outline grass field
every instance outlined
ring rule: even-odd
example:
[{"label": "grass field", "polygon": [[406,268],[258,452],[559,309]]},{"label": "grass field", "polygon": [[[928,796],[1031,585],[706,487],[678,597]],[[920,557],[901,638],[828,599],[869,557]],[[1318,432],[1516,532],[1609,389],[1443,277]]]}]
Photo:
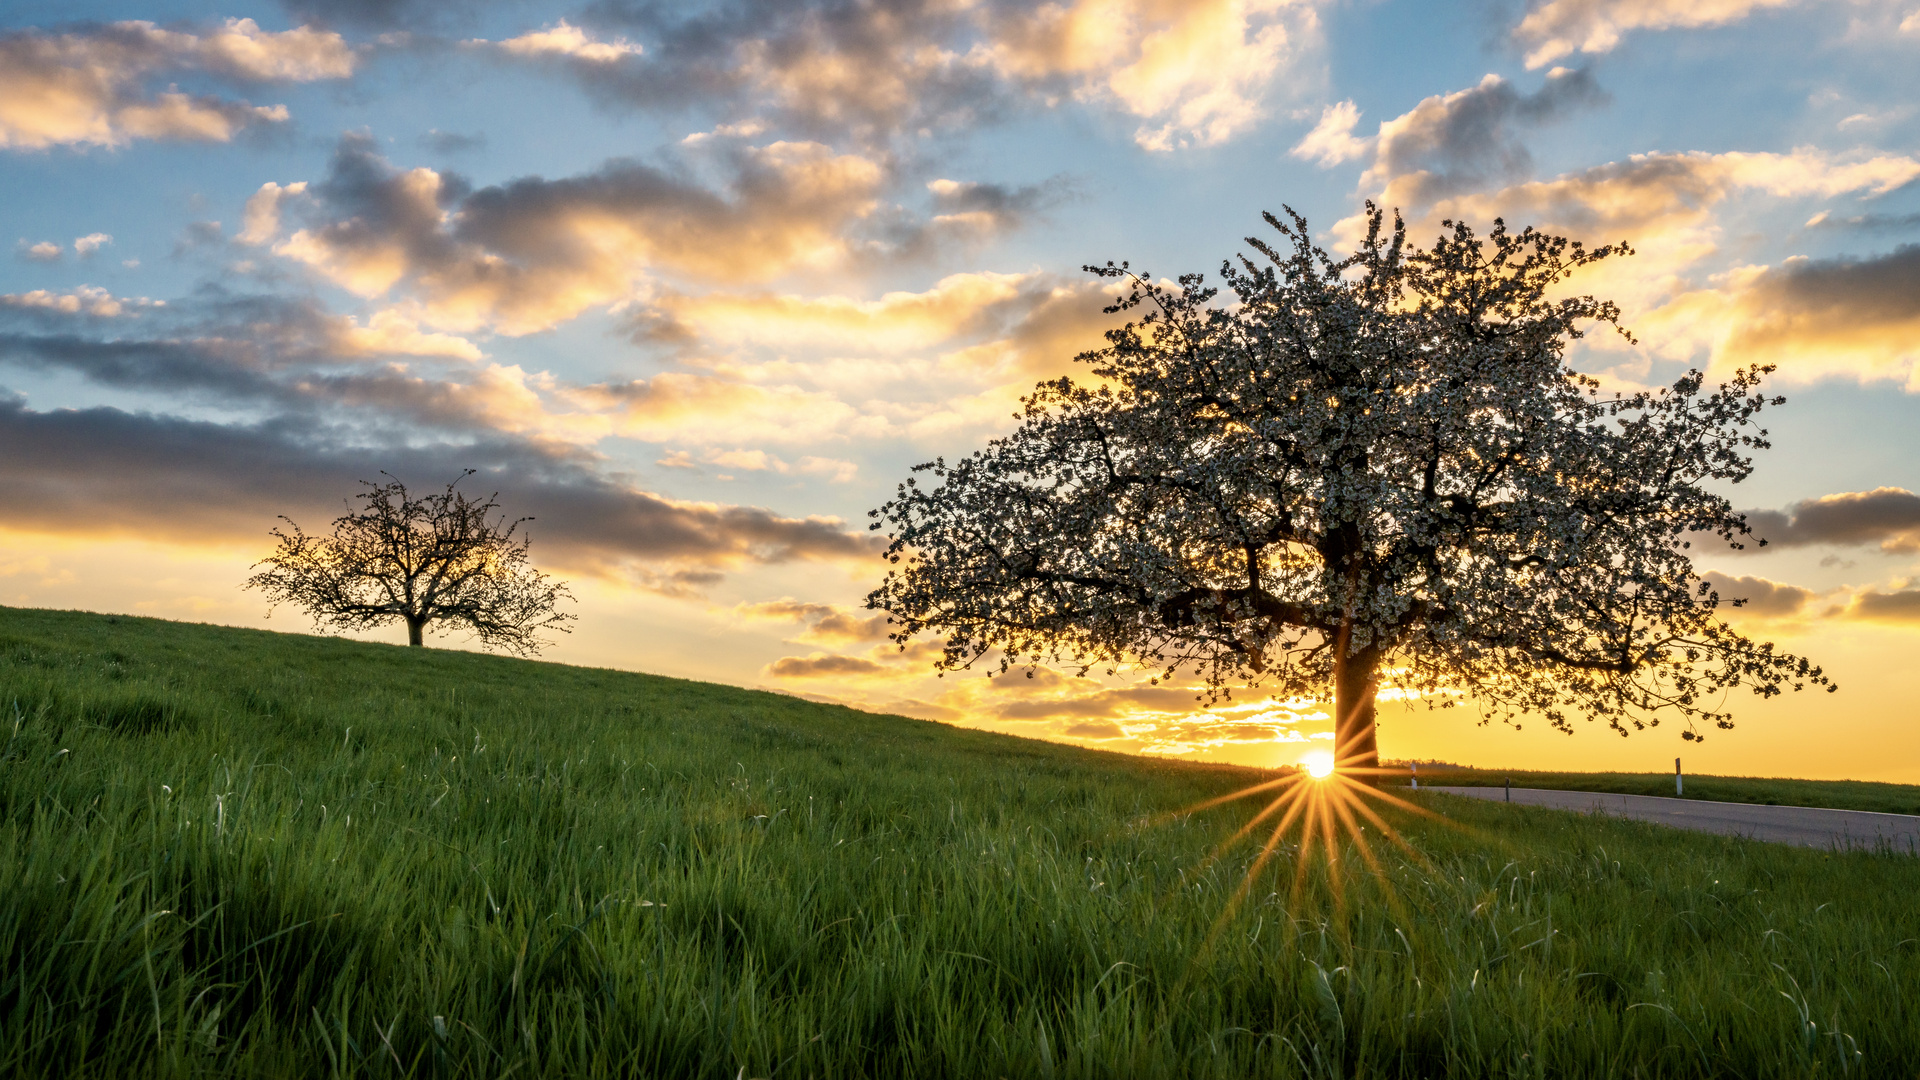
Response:
[{"label": "grass field", "polygon": [[1173,812],[1269,775],[1106,755],[705,684],[464,654],[82,614],[0,610],[0,1074],[25,1076],[1316,1077],[1916,1076],[1920,1062],[1920,859],[1865,853],[1830,854],[1599,818],[1448,801],[1451,821],[1390,814],[1412,850],[1377,844],[1378,875],[1351,849],[1332,867],[1286,846],[1248,888],[1252,842],[1220,846],[1256,809],[1244,801],[1185,816]]},{"label": "grass field", "polygon": [[[1920,815],[1920,786],[1889,783],[1695,775],[1685,775],[1683,798],[1772,805],[1788,805]],[[1577,773],[1420,766],[1419,779],[1423,786],[1498,787],[1509,781],[1517,787],[1676,797],[1673,773]],[[1408,777],[1395,776],[1390,783],[1405,786]]]}]

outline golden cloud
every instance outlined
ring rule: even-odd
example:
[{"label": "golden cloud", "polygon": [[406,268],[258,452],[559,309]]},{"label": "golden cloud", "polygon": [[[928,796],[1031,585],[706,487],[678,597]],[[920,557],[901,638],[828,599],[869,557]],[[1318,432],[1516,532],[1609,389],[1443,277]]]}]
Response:
[{"label": "golden cloud", "polygon": [[1751,510],[1744,513],[1756,536],[1775,548],[1793,548],[1817,545],[1848,546],[1874,544],[1888,554],[1911,554],[1920,551],[1920,495],[1902,488],[1885,486],[1868,491],[1836,493],[1798,502],[1782,510]]},{"label": "golden cloud", "polygon": [[1789,6],[1796,0],[1550,0],[1532,7],[1512,33],[1529,47],[1525,65],[1535,69],[1578,51],[1594,55],[1611,51],[1624,33],[1637,29],[1697,28],[1724,25],[1743,19],[1755,11]]},{"label": "golden cloud", "polygon": [[27,30],[0,37],[0,148],[39,149],[62,144],[121,146],[136,138],[225,141],[250,123],[286,121],[285,106],[263,106],[171,91],[144,96],[142,82],[151,75],[170,69],[194,69],[241,82],[299,82],[348,77],[354,70],[357,56],[338,34],[306,27],[280,32],[263,31],[252,19],[232,19],[204,35],[163,29],[144,21],[129,21],[56,36]]},{"label": "golden cloud", "polygon": [[524,57],[558,56],[598,64],[614,63],[643,53],[641,47],[622,38],[606,41],[600,40],[562,19],[552,26],[498,42],[474,41],[474,45],[494,45],[508,54]]},{"label": "golden cloud", "polygon": [[1891,592],[1865,591],[1857,594],[1845,612],[1850,619],[1884,624],[1906,626],[1920,625],[1920,588],[1903,588]]},{"label": "golden cloud", "polygon": [[858,609],[849,609],[830,604],[806,603],[784,598],[780,600],[738,605],[732,610],[736,616],[752,619],[805,623],[805,629],[795,640],[816,644],[842,646],[882,641],[889,632],[889,618],[885,613],[861,614]]},{"label": "golden cloud", "polygon": [[1754,363],[1777,364],[1781,377],[1803,382],[1838,375],[1865,381],[1893,381],[1911,393],[1920,393],[1920,245],[1906,245],[1879,257],[1818,260],[1795,258],[1771,268],[1747,268],[1725,276],[1712,288],[1685,293],[1653,317],[1680,338],[1709,343],[1713,368],[1724,371]]},{"label": "golden cloud", "polygon": [[386,471],[425,484],[477,467],[482,475],[472,483],[501,491],[503,505],[537,519],[537,552],[543,564],[685,596],[743,565],[812,561],[866,563],[877,558],[876,542],[829,517],[791,518],[757,507],[674,500],[637,489],[581,455],[500,434],[453,443],[420,438],[416,430],[404,443],[370,441],[365,433],[343,443],[332,429],[295,415],[256,425],[225,425],[102,408],[32,412],[18,402],[0,401],[0,452],[10,464],[0,483],[13,528],[76,536],[135,536],[192,544],[261,542],[276,513],[309,523],[331,518],[356,482]]},{"label": "golden cloud", "polygon": [[804,657],[782,657],[764,668],[764,674],[783,679],[807,679],[886,676],[893,673],[882,665],[866,659],[841,655],[816,652]]},{"label": "golden cloud", "polygon": [[698,296],[665,295],[655,302],[657,308],[704,339],[723,344],[755,343],[829,347],[886,353],[929,349],[982,326],[1012,305],[1037,306],[1051,291],[1051,280],[1044,275],[979,272],[947,276],[926,292],[890,292],[875,300],[863,301],[841,296],[806,297],[790,294],[740,294],[714,293]]},{"label": "golden cloud", "polygon": [[857,249],[847,230],[874,210],[886,175],[878,163],[812,143],[779,142],[738,152],[730,192],[723,196],[655,168],[617,161],[592,174],[554,181],[531,178],[466,194],[433,169],[395,170],[362,138],[347,138],[338,149],[330,178],[309,188],[322,220],[274,247],[276,254],[304,263],[355,294],[375,298],[402,287],[412,296],[421,319],[449,330],[487,328],[510,335],[533,333],[573,317],[586,309],[626,298],[646,275],[659,269],[695,278],[736,282],[771,278],[800,267],[826,267],[847,262]]},{"label": "golden cloud", "polygon": [[649,379],[578,387],[555,386],[556,399],[608,417],[611,433],[654,443],[689,442],[738,446],[743,440],[786,445],[816,445],[823,441],[876,436],[889,427],[884,417],[863,416],[859,410],[829,393],[787,385],[755,384],[731,377],[703,373],[667,372]]},{"label": "golden cloud", "polygon": [[128,308],[165,307],[165,301],[156,301],[143,297],[136,298],[116,297],[104,288],[90,285],[82,285],[69,292],[57,293],[42,289],[16,294],[0,294],[0,306],[18,309],[37,309],[69,315],[83,314],[106,318],[117,317],[128,313]]},{"label": "golden cloud", "polygon": [[1000,73],[1020,81],[1042,84],[1058,76],[1072,79],[1081,97],[1109,99],[1147,122],[1135,132],[1136,143],[1152,151],[1219,144],[1250,127],[1264,116],[1264,98],[1296,70],[1317,39],[1318,21],[1312,5],[1284,0],[1076,0],[1004,13],[990,22],[988,52]]},{"label": "golden cloud", "polygon": [[[1792,268],[1741,267],[1725,272],[1704,289],[1688,279],[1685,272],[1719,250],[1717,216],[1723,204],[1745,194],[1789,198],[1884,194],[1920,177],[1920,160],[1902,155],[1833,154],[1811,147],[1786,153],[1704,152],[1644,154],[1543,180],[1507,184],[1488,190],[1443,194],[1432,170],[1421,168],[1391,175],[1383,151],[1369,176],[1385,180],[1377,201],[1405,209],[1411,229],[1436,229],[1446,219],[1484,224],[1497,217],[1597,244],[1625,241],[1634,246],[1634,258],[1609,261],[1583,273],[1574,288],[1615,299],[1628,311],[1628,322],[1656,354],[1683,361],[1703,348],[1712,349],[1718,365],[1780,358],[1784,375],[1876,371],[1896,375],[1907,370],[1910,354],[1895,337],[1907,323],[1896,301],[1881,304],[1872,322],[1851,344],[1841,342],[1841,327],[1805,306],[1791,308],[1792,314],[1768,314],[1761,306],[1785,297],[1784,290],[1834,276],[1821,268],[1796,275]],[[1831,345],[1826,361],[1789,353],[1811,333],[1824,333]],[[1334,231],[1343,243],[1353,243],[1365,223],[1357,214],[1336,224]],[[1623,347],[1616,341],[1594,337],[1589,344],[1602,349]],[[1871,267],[1861,275],[1895,273],[1893,267]]]},{"label": "golden cloud", "polygon": [[304,194],[308,186],[306,182],[296,182],[284,185],[268,181],[246,201],[243,212],[243,228],[236,238],[241,243],[258,246],[269,243],[279,235],[282,204],[288,199]]},{"label": "golden cloud", "polygon": [[879,142],[903,132],[970,123],[1024,106],[1050,107],[1074,99],[1112,106],[1142,121],[1135,140],[1154,151],[1218,143],[1247,130],[1265,114],[1268,98],[1318,74],[1304,70],[1320,44],[1316,4],[1310,0],[1074,0],[1036,5],[1009,0],[957,3],[935,2],[912,4],[749,3],[679,19],[627,20],[653,36],[648,63],[625,64],[609,52],[584,53],[602,43],[569,26],[565,41],[540,38],[542,48],[521,48],[520,55],[562,60],[593,94],[619,103],[723,103],[733,115],[700,141],[732,131],[755,131],[769,119],[791,129]]},{"label": "golden cloud", "polygon": [[1732,576],[1717,572],[1709,572],[1701,576],[1720,597],[1723,604],[1722,614],[1726,617],[1765,620],[1790,618],[1804,614],[1816,596],[1811,590],[1754,576]]}]

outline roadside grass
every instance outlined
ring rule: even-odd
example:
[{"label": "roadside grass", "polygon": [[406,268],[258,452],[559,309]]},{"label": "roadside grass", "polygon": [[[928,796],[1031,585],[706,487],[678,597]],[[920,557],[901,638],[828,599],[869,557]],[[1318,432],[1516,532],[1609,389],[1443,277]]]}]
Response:
[{"label": "roadside grass", "polygon": [[[1690,799],[1772,805],[1787,805],[1900,814],[1920,815],[1920,786],[1866,781],[1831,781],[1685,774],[1682,797]],[[1514,787],[1676,797],[1673,773],[1583,773],[1420,766],[1418,777],[1423,786],[1500,787],[1510,780]],[[1411,776],[1395,775],[1386,783],[1404,787]]]},{"label": "roadside grass", "polygon": [[1350,844],[1332,866],[1289,845],[1253,880],[1254,842],[1225,844],[1258,804],[1175,812],[1274,774],[1102,754],[713,685],[465,654],[86,614],[0,608],[0,1074],[24,1076],[528,1077],[542,1076],[795,1077],[1913,1076],[1920,1057],[1920,859],[1862,852],[1826,853],[1596,817],[1441,799],[1451,819],[1391,813],[1406,850],[1366,833],[1379,872]]}]

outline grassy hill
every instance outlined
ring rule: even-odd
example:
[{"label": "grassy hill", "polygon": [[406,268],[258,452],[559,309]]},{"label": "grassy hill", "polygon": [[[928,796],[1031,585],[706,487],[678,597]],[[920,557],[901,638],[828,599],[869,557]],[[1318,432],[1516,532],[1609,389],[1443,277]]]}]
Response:
[{"label": "grassy hill", "polygon": [[1872,853],[1830,854],[1497,804],[1447,805],[1451,820],[1389,813],[1406,846],[1344,847],[1332,867],[1288,845],[1252,879],[1256,843],[1230,840],[1258,803],[1176,812],[1272,775],[1108,755],[712,685],[458,653],[74,613],[0,610],[0,1073],[28,1076],[292,1076],[1027,1077],[1910,1075],[1920,1055],[1920,859]]}]

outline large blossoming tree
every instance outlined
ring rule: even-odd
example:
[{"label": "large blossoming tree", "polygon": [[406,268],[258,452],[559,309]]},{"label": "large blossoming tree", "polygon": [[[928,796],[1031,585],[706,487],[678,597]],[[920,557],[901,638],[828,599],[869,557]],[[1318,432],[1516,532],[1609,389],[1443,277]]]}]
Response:
[{"label": "large blossoming tree", "polygon": [[1363,777],[1376,766],[1375,695],[1393,685],[1442,707],[1469,700],[1493,716],[1539,715],[1565,731],[1577,717],[1603,720],[1622,735],[1676,714],[1693,740],[1703,724],[1731,727],[1722,692],[1742,687],[1762,696],[1829,682],[1817,666],[1742,635],[1722,620],[1724,601],[1695,573],[1689,546],[1709,538],[1739,547],[1751,530],[1719,490],[1751,474],[1750,450],[1768,445],[1755,417],[1772,401],[1757,391],[1767,368],[1747,369],[1712,387],[1698,371],[1661,390],[1609,395],[1567,364],[1567,345],[1597,323],[1619,330],[1616,305],[1559,288],[1580,267],[1629,252],[1496,225],[1484,238],[1458,223],[1424,250],[1369,205],[1370,231],[1351,257],[1336,259],[1312,243],[1304,219],[1267,216],[1285,250],[1249,238],[1259,256],[1222,264],[1230,305],[1193,274],[1166,288],[1122,265],[1088,269],[1124,283],[1115,311],[1140,316],[1083,356],[1098,382],[1045,382],[1026,400],[1022,426],[964,459],[918,466],[934,483],[910,479],[874,515],[891,536],[892,570],[866,603],[893,615],[898,643],[928,631],[946,639],[940,669],[1048,664],[1203,678],[1211,702],[1241,685],[1334,702],[1338,768]]}]

